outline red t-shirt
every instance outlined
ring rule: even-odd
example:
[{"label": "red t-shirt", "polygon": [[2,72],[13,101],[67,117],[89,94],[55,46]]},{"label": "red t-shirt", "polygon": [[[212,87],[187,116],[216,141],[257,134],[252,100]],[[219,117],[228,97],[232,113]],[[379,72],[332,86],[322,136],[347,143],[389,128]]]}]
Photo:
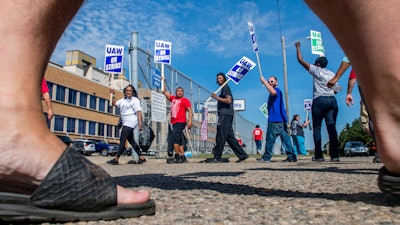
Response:
[{"label": "red t-shirt", "polygon": [[357,77],[353,69],[352,69],[349,76],[349,80],[352,79],[356,79]]},{"label": "red t-shirt", "polygon": [[261,129],[259,128],[255,128],[253,131],[253,135],[255,140],[262,140],[262,135],[263,133]]},{"label": "red t-shirt", "polygon": [[41,94],[43,94],[50,91],[49,90],[49,89],[47,85],[47,80],[46,82],[45,78],[42,79],[41,90]]},{"label": "red t-shirt", "polygon": [[172,94],[169,100],[171,101],[171,110],[170,108],[171,116],[171,124],[180,123],[185,123],[186,121],[186,109],[190,108],[191,106],[190,101],[186,98],[184,97],[180,98],[176,98],[176,96],[172,96]]}]

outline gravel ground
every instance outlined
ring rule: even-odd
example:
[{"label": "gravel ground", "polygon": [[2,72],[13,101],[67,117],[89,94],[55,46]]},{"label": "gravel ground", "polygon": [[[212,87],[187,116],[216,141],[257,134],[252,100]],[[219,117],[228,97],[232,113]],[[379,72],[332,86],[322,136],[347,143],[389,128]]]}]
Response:
[{"label": "gravel ground", "polygon": [[116,179],[118,184],[135,189],[146,189],[151,191],[151,198],[156,201],[156,214],[152,216],[143,216],[139,218],[121,219],[110,221],[78,222],[69,224],[200,224],[226,225],[231,224],[380,224],[400,224],[400,200],[392,197],[383,195],[377,187],[377,171],[383,164],[372,163],[372,157],[364,157],[342,158],[340,162],[325,162],[319,163],[310,161],[310,157],[300,157],[298,162],[292,163],[284,163],[280,161],[285,158],[274,157],[272,163],[258,163],[255,158],[250,158],[241,163],[235,163],[236,158],[231,158],[229,163],[210,164],[206,163],[200,163],[202,159],[190,158],[187,164],[167,164],[165,159],[157,159],[148,157],[148,162],[142,165],[136,165],[124,164],[131,159],[127,156],[120,157],[120,165],[115,166],[104,163],[112,157],[90,156],[89,159],[102,167]]}]

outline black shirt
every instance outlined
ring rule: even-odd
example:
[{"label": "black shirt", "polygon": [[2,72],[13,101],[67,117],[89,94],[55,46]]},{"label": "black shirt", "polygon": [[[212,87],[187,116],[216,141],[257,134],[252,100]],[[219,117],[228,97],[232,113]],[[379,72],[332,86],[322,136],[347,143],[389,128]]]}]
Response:
[{"label": "black shirt", "polygon": [[220,93],[219,97],[224,98],[226,98],[226,96],[231,96],[232,100],[230,104],[228,104],[218,101],[218,107],[217,105],[218,113],[218,114],[222,114],[234,116],[233,98],[230,87],[227,85],[225,85],[222,89]]}]

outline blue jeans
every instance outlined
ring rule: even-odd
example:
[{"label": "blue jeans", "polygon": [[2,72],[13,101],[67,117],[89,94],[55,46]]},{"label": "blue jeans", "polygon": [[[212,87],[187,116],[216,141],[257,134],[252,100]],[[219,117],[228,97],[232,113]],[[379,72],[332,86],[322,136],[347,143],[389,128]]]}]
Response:
[{"label": "blue jeans", "polygon": [[315,148],[315,159],[323,158],[321,138],[321,130],[322,120],[325,119],[325,122],[329,136],[330,158],[339,158],[338,143],[338,137],[336,127],[336,121],[338,113],[338,107],[336,99],[334,96],[322,96],[313,100],[312,107],[313,132]]},{"label": "blue jeans", "polygon": [[262,146],[262,140],[255,140],[256,148],[257,150],[261,150]]},{"label": "blue jeans", "polygon": [[268,122],[268,125],[266,135],[266,140],[265,151],[262,157],[265,161],[270,161],[272,157],[273,149],[274,144],[277,137],[278,136],[280,136],[282,140],[282,143],[286,152],[288,160],[293,160],[298,158],[293,154],[293,148],[290,137],[286,131],[285,132],[285,128],[286,124],[282,122]]},{"label": "blue jeans", "polygon": [[305,137],[298,135],[296,136],[299,148],[298,151],[297,149],[298,154],[307,155],[307,152],[305,148]]},{"label": "blue jeans", "polygon": [[299,145],[296,135],[291,135],[293,143],[293,152],[296,156],[302,153],[300,153]]}]

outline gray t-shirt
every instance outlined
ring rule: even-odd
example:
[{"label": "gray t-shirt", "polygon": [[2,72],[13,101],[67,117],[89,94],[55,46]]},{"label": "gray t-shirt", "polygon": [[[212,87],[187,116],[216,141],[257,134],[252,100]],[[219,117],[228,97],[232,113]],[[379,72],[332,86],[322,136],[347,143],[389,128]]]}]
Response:
[{"label": "gray t-shirt", "polygon": [[332,79],[335,75],[333,72],[325,68],[323,68],[310,64],[309,73],[314,77],[313,80],[313,99],[316,99],[317,97],[324,96],[334,96],[335,94],[333,89],[328,87],[327,86],[328,81]]}]

